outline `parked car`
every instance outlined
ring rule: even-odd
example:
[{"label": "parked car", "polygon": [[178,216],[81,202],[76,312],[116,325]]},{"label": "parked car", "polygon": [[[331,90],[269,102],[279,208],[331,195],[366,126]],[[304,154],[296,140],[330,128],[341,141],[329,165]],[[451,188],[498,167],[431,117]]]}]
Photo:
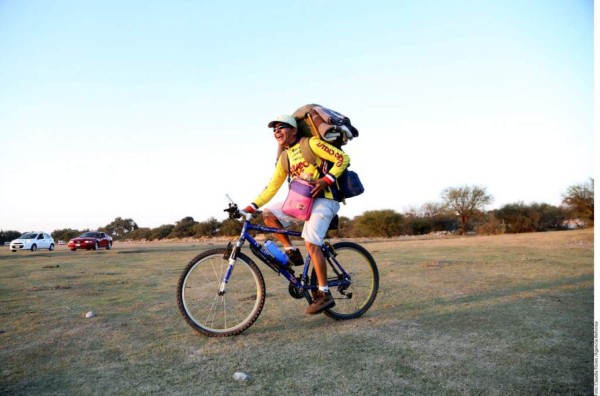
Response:
[{"label": "parked car", "polygon": [[103,232],[91,231],[89,232],[84,232],[83,234],[76,238],[71,239],[68,243],[68,248],[72,251],[76,251],[77,249],[96,250],[100,248],[112,249],[112,237]]},{"label": "parked car", "polygon": [[28,250],[35,251],[39,249],[48,249],[49,251],[53,251],[55,246],[53,238],[47,233],[41,232],[27,232],[18,238],[10,242],[10,251],[15,252],[18,250]]}]

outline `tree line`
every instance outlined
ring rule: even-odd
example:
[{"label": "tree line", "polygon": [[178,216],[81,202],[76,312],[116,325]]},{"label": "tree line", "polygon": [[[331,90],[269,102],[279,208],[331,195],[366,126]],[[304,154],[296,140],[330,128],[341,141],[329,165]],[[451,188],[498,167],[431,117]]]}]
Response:
[{"label": "tree line", "polygon": [[[475,186],[447,187],[441,194],[441,201],[427,203],[418,208],[410,209],[403,214],[390,209],[368,211],[351,219],[340,215],[337,230],[330,231],[331,237],[393,237],[403,235],[422,235],[432,233],[452,233],[463,234],[468,233],[487,234],[518,233],[567,229],[571,226],[565,222],[570,219],[578,219],[578,226],[593,226],[594,216],[594,180],[590,178],[588,182],[570,186],[564,193],[561,207],[543,203],[529,203],[518,202],[507,204],[498,209],[486,211],[485,207],[493,202],[493,197],[487,192],[485,187]],[[114,240],[152,240],[195,238],[210,238],[222,236],[234,236],[240,233],[241,225],[238,221],[227,219],[220,221],[213,217],[199,222],[188,216],[172,224],[166,224],[155,228],[139,227],[134,220],[118,217],[112,222],[97,230],[110,234]],[[55,240],[67,241],[88,230],[61,229],[51,233]],[[0,244],[17,238],[22,234],[16,231],[0,231]],[[262,214],[259,210],[255,222],[262,223]]]}]

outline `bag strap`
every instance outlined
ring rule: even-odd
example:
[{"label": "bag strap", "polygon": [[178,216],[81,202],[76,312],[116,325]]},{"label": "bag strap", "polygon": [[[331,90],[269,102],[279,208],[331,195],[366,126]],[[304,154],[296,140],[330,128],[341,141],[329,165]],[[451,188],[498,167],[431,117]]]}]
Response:
[{"label": "bag strap", "polygon": [[311,164],[316,167],[317,165],[316,157],[314,153],[310,147],[310,138],[306,137],[302,137],[300,142],[300,146],[302,154],[305,160],[306,160]]},{"label": "bag strap", "polygon": [[[305,160],[311,164],[316,167],[317,163],[315,154],[310,147],[310,141],[309,143],[310,138],[306,137],[302,137],[300,141],[300,148],[303,156]],[[281,163],[284,169],[289,176],[290,173],[290,166],[288,154],[286,149],[282,151],[280,157]]]},{"label": "bag strap", "polygon": [[287,149],[286,149],[282,151],[280,155],[280,161],[286,173],[289,175],[290,172],[289,167],[289,158],[287,154]]}]

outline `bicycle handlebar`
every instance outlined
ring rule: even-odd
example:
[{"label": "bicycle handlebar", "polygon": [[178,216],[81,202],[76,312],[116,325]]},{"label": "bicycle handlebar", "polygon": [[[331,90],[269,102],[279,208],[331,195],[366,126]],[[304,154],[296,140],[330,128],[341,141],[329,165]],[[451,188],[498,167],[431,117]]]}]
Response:
[{"label": "bicycle handlebar", "polygon": [[242,211],[240,211],[236,203],[229,203],[229,207],[223,211],[230,213],[229,214],[229,219],[236,220],[237,220],[241,217],[245,217],[245,220],[250,220],[254,215],[253,213],[249,213]]}]

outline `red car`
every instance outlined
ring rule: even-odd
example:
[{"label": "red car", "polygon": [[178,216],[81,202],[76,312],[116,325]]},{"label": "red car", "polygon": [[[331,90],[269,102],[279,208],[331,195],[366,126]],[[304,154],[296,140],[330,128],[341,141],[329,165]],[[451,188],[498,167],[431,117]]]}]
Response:
[{"label": "red car", "polygon": [[112,249],[112,238],[107,234],[103,232],[86,232],[78,237],[70,240],[68,244],[68,248],[72,251],[76,251],[77,249],[96,250],[100,248]]}]

